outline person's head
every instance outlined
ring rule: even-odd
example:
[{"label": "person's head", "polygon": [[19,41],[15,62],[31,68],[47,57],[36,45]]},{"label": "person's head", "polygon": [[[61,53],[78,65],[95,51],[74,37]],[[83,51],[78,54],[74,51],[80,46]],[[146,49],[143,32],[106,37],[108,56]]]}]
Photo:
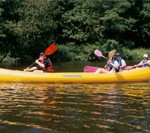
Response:
[{"label": "person's head", "polygon": [[148,59],[148,54],[144,54],[143,57],[143,59]]},{"label": "person's head", "polygon": [[45,56],[43,52],[41,52],[39,56],[40,60],[41,59],[45,58]]},{"label": "person's head", "polygon": [[39,57],[43,56],[44,54],[42,51],[39,55]]},{"label": "person's head", "polygon": [[120,57],[120,53],[116,53],[115,56],[116,59],[119,59]]}]

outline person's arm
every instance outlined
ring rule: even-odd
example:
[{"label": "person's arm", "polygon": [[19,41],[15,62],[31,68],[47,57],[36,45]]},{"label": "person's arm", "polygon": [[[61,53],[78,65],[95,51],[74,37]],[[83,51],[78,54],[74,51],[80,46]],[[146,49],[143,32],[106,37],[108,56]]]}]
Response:
[{"label": "person's arm", "polygon": [[109,64],[107,64],[103,67],[106,69],[110,68],[109,67]]},{"label": "person's arm", "polygon": [[119,67],[122,68],[126,67],[126,63],[125,60],[121,59],[123,60],[121,60],[122,66]]},{"label": "person's arm", "polygon": [[38,60],[36,60],[35,63],[36,63],[42,68],[46,67],[45,66],[43,63]]},{"label": "person's arm", "polygon": [[138,64],[133,65],[136,66],[134,67],[140,66],[144,63],[142,61]]},{"label": "person's arm", "polygon": [[113,65],[113,63],[110,64],[115,68],[118,69],[119,65],[117,61],[115,61]]},{"label": "person's arm", "polygon": [[115,73],[116,71],[117,68],[118,70],[119,64],[116,60],[113,65],[113,63],[110,64],[115,68],[113,68],[108,72],[111,73]]},{"label": "person's arm", "polygon": [[111,63],[111,59],[110,58],[107,62],[107,64],[103,67],[107,69],[108,69]]},{"label": "person's arm", "polygon": [[148,59],[147,64],[150,65],[150,60],[149,61]]}]

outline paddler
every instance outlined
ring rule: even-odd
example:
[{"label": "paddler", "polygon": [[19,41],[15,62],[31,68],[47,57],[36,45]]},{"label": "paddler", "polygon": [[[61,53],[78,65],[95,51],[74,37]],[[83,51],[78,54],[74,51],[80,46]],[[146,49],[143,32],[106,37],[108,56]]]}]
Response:
[{"label": "paddler", "polygon": [[138,64],[136,65],[133,66],[135,67],[150,67],[150,60],[148,58],[148,54],[144,54],[143,57],[142,61]]},{"label": "paddler", "polygon": [[44,72],[53,72],[54,71],[53,68],[51,60],[47,57],[49,56],[44,55],[44,53],[40,53],[39,58],[40,59],[35,60],[34,66],[26,68],[25,70],[24,68],[24,71],[29,72],[37,71]]},{"label": "paddler", "polygon": [[118,71],[119,64],[116,60],[115,58],[111,57],[110,59],[109,57],[109,61],[108,59],[106,66],[105,64],[105,68],[98,68],[95,73],[98,73],[96,74],[101,73],[114,73]]}]

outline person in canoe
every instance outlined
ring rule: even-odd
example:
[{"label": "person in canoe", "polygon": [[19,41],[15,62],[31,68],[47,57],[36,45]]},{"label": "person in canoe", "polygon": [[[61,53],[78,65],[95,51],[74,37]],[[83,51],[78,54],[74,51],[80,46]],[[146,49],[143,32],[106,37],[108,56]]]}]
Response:
[{"label": "person in canoe", "polygon": [[115,56],[115,57],[119,64],[118,71],[123,71],[126,66],[126,62],[125,61],[120,55],[120,53],[116,53]]},{"label": "person in canoe", "polygon": [[107,63],[104,68],[98,68],[95,73],[97,74],[100,73],[114,73],[118,71],[119,63],[115,60],[116,59],[112,57],[108,59],[110,60],[107,61]]},{"label": "person in canoe", "polygon": [[150,67],[150,60],[148,58],[148,54],[144,54],[143,57],[142,61],[138,64],[134,65],[134,67]]},{"label": "person in canoe", "polygon": [[40,59],[35,60],[34,66],[26,68],[25,70],[24,68],[24,71],[29,72],[37,71],[44,72],[53,72],[54,71],[53,68],[51,60],[47,57],[49,56],[47,56],[43,53],[40,53],[39,58]]}]

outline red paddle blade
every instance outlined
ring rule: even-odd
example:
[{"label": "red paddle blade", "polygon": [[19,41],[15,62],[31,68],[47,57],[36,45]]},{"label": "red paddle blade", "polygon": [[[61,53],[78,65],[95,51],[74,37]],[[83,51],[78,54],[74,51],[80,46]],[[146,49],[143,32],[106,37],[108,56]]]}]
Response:
[{"label": "red paddle blade", "polygon": [[58,49],[56,45],[55,44],[51,44],[45,51],[44,55],[48,56],[52,54]]},{"label": "red paddle blade", "polygon": [[102,54],[102,52],[96,49],[94,52],[94,53],[96,56],[105,58]]}]

